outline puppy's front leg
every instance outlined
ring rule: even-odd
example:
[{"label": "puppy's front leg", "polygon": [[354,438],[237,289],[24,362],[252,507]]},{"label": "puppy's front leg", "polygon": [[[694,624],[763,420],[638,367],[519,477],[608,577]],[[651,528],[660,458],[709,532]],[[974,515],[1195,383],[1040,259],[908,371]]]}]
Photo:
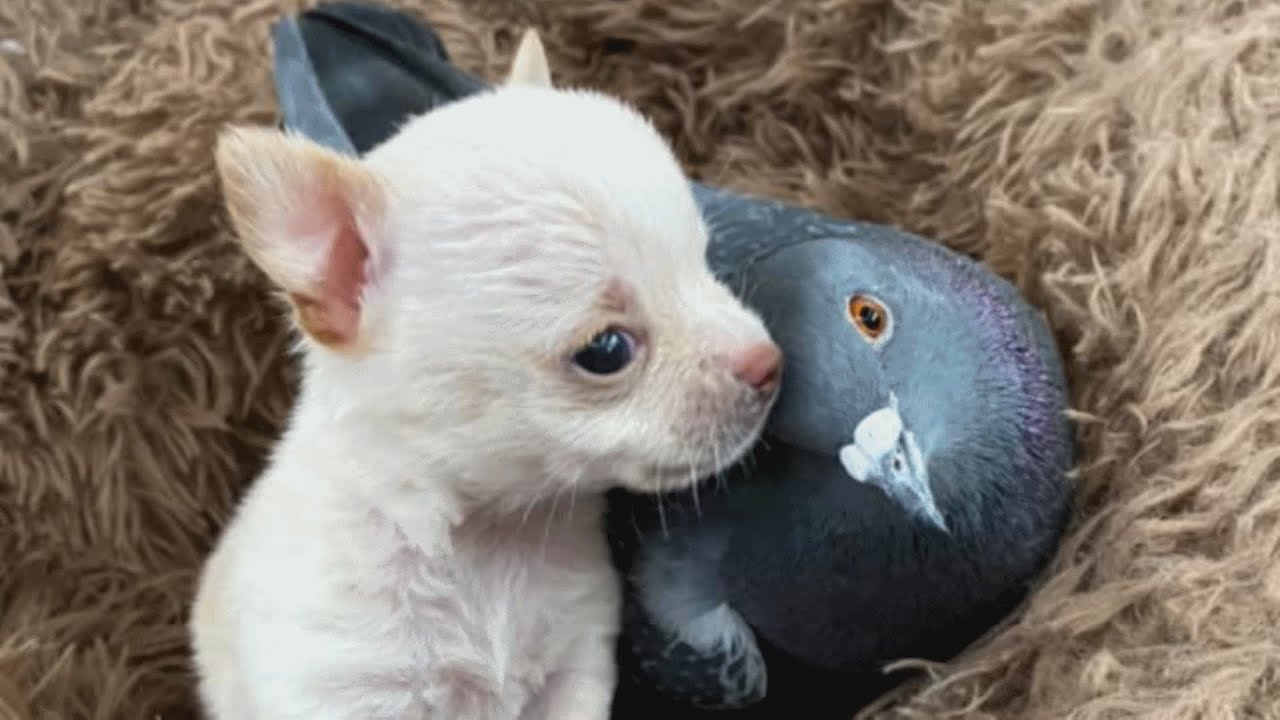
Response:
[{"label": "puppy's front leg", "polygon": [[612,636],[592,634],[579,643],[568,665],[550,674],[535,707],[520,720],[609,720],[616,683],[616,671],[613,640]]}]

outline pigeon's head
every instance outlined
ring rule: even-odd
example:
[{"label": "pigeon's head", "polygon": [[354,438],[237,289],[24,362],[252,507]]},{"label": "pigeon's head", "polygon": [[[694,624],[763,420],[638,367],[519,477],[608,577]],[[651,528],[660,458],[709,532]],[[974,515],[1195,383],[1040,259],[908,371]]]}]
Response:
[{"label": "pigeon's head", "polygon": [[[1045,322],[1010,284],[975,262],[941,246],[881,226],[832,223],[810,224],[795,242],[779,245],[739,265],[730,280],[764,319],[786,356],[790,369],[765,435],[790,446],[833,457],[854,480],[876,485],[920,522],[948,531],[977,503],[963,501],[976,495],[997,496],[1012,483],[1043,484],[1046,493],[1059,493],[1071,454],[1065,382],[1056,348]],[[1045,507],[1057,507],[1054,496],[1045,495]]]}]

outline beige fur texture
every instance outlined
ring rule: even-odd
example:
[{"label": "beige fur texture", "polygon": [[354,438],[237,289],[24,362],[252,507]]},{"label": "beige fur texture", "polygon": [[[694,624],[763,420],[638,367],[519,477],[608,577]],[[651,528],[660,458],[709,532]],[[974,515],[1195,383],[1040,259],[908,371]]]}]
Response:
[{"label": "beige fur texture", "polygon": [[781,356],[760,320],[713,277],[705,261],[707,233],[668,145],[638,112],[600,93],[553,89],[539,37],[526,32],[505,85],[414,120],[363,159],[347,158],[274,129],[234,128],[220,135],[214,157],[240,245],[292,304],[305,364],[302,392],[265,470],[235,511],[202,572],[191,616],[193,659],[208,720],[607,720],[617,677],[613,662],[620,598],[602,527],[603,491],[619,485],[646,492],[683,487],[739,459],[756,439],[778,390]]},{"label": "beige fur texture", "polygon": [[[524,27],[538,26],[559,81],[608,89],[651,115],[687,170],[708,181],[791,199],[842,216],[894,223],[982,257],[1047,310],[1066,354],[1081,424],[1080,510],[1058,559],[1026,608],[990,638],[867,716],[879,720],[1269,720],[1280,717],[1280,493],[1275,460],[1280,437],[1279,288],[1280,9],[1269,0],[389,0],[434,22],[459,63],[491,80],[503,77]],[[213,166],[214,137],[226,123],[270,124],[277,114],[269,73],[268,24],[308,0],[0,0],[0,610],[0,717],[22,720],[191,718],[194,705],[185,624],[197,567],[279,435],[298,388],[288,323],[265,278],[233,242]]]}]

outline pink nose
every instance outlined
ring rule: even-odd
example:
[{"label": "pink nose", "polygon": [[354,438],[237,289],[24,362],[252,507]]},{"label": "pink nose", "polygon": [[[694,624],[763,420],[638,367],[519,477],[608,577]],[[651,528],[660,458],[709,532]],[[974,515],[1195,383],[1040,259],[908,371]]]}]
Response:
[{"label": "pink nose", "polygon": [[782,355],[777,345],[771,342],[762,342],[743,349],[731,357],[730,366],[735,376],[762,394],[767,394],[775,390],[781,370]]}]

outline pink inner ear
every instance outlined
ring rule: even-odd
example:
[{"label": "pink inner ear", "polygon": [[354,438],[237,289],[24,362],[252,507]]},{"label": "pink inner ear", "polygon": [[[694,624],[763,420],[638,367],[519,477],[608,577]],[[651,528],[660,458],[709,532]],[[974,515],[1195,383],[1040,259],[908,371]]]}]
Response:
[{"label": "pink inner ear", "polygon": [[312,207],[314,213],[298,222],[301,235],[331,239],[313,296],[296,298],[306,330],[323,343],[336,346],[349,346],[357,340],[361,311],[361,297],[366,284],[369,253],[347,199],[341,192],[323,193]]},{"label": "pink inner ear", "polygon": [[333,325],[332,330],[344,344],[354,342],[358,333],[361,297],[367,278],[368,250],[356,227],[353,218],[339,226],[330,252],[321,284],[322,301],[329,306],[328,313]]}]

